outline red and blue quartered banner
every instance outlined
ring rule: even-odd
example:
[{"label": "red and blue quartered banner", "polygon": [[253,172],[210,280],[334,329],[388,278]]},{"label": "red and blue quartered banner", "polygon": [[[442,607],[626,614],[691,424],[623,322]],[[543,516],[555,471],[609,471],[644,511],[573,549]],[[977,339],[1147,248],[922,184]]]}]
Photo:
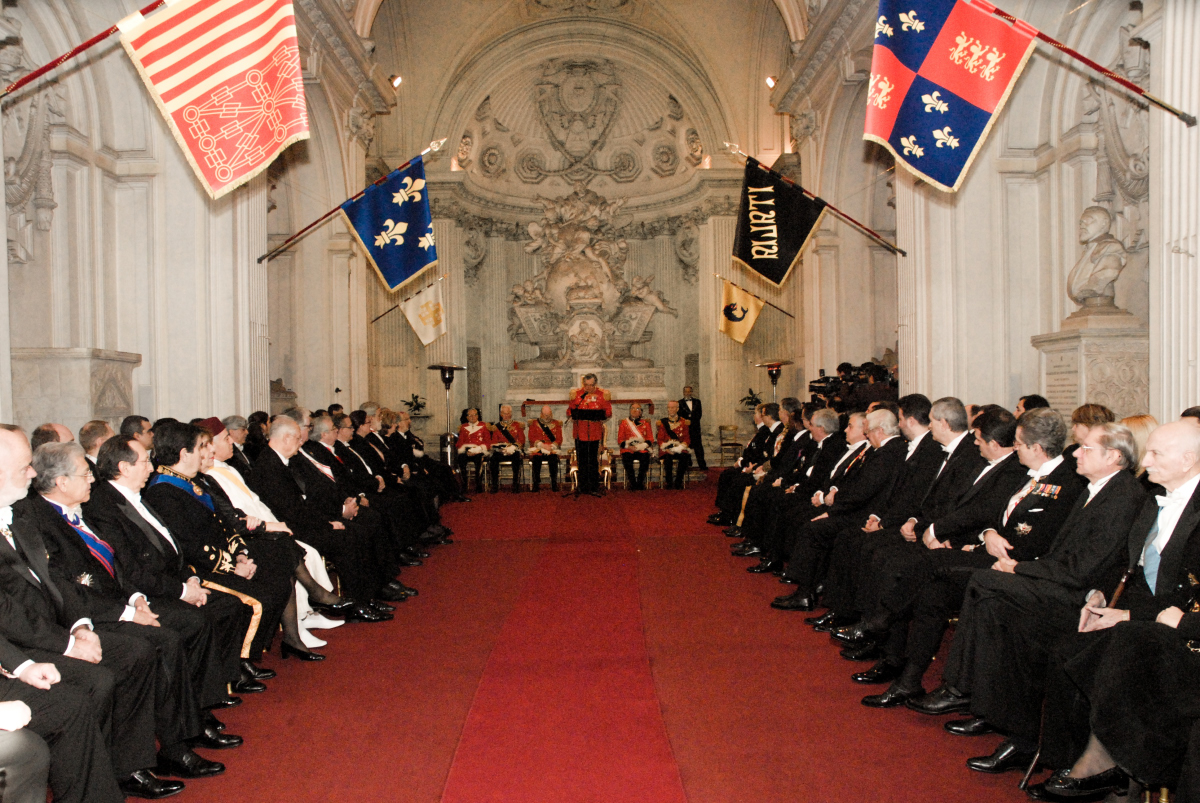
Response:
[{"label": "red and blue quartered banner", "polygon": [[984,0],[880,0],[872,59],[864,138],[885,146],[901,164],[922,179],[945,191],[957,191],[1035,46],[1036,29],[1021,21],[1013,25],[991,15],[995,7]]}]

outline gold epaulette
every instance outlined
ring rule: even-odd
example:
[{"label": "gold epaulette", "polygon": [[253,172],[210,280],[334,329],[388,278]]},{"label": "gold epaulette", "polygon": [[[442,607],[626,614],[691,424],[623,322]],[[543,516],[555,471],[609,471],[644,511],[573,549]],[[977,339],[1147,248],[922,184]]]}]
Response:
[{"label": "gold epaulette", "polygon": [[611,399],[611,395],[610,391],[606,390],[603,391],[603,396],[606,401],[610,401]]}]

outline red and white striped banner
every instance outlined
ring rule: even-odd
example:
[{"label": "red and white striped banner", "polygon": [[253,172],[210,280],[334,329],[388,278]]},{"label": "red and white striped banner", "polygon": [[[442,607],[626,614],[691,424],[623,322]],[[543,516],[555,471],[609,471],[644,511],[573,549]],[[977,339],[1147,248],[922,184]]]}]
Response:
[{"label": "red and white striped banner", "polygon": [[294,142],[308,138],[308,123],[292,3],[287,0],[167,0],[167,9],[144,17],[137,13],[119,23],[122,42],[192,165],[211,197],[219,198],[266,169],[278,154]]}]

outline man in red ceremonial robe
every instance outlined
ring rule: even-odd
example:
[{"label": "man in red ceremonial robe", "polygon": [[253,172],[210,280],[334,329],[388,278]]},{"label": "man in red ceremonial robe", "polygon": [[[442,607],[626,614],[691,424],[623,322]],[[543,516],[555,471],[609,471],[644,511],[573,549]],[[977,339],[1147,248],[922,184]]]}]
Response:
[{"label": "man in red ceremonial robe", "polygon": [[525,434],[523,425],[512,418],[512,406],[503,404],[500,409],[500,420],[492,427],[491,436],[492,451],[489,461],[492,494],[499,491],[499,467],[502,462],[511,461],[512,467],[512,489],[514,493],[519,493],[523,461],[522,453],[525,443]]},{"label": "man in red ceremonial robe", "polygon": [[478,409],[473,407],[466,410],[467,422],[461,425],[457,439],[457,462],[463,478],[464,492],[467,485],[467,465],[474,462],[476,471],[475,492],[481,494],[483,479],[482,457],[491,447],[491,433],[487,425],[481,422]]},{"label": "man in red ceremonial robe", "polygon": [[[629,417],[621,421],[618,428],[618,441],[621,452],[621,457],[630,489],[636,491],[645,490],[645,481],[651,455],[650,447],[654,440],[654,434],[650,422],[642,418],[642,406],[635,402],[630,407]],[[636,474],[633,466],[637,464]]]},{"label": "man in red ceremonial robe", "polygon": [[597,376],[589,372],[582,377],[582,387],[574,390],[568,407],[572,420],[572,430],[575,441],[579,475],[578,493],[601,497],[599,481],[599,450],[604,433],[604,422],[612,416],[612,409],[609,392],[597,387]]},{"label": "man in red ceremonial robe", "polygon": [[668,416],[659,421],[657,435],[664,474],[664,485],[669,488],[682,490],[684,477],[691,464],[689,421],[678,416],[679,404],[673,400],[667,403]]},{"label": "man in red ceremonial robe", "polygon": [[552,491],[558,491],[558,477],[559,459],[556,452],[563,444],[563,432],[562,423],[554,419],[550,405],[546,405],[541,408],[541,416],[528,422],[527,440],[530,446],[530,460],[532,467],[532,489],[535,493],[540,490],[541,469],[543,462],[548,462]]}]

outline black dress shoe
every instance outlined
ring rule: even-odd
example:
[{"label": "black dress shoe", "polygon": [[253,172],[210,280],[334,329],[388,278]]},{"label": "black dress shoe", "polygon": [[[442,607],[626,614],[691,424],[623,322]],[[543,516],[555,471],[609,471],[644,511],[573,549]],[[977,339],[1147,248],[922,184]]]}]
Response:
[{"label": "black dress shoe", "polygon": [[249,694],[265,692],[267,688],[262,682],[248,676],[244,675],[237,681],[231,685],[232,691],[238,694]]},{"label": "black dress shoe", "polygon": [[1019,745],[1011,739],[1006,739],[997,746],[993,753],[987,756],[969,758],[966,762],[967,768],[980,772],[996,774],[1012,770],[1025,771],[1036,755],[1036,747],[1025,747]]},{"label": "black dress shoe", "polygon": [[294,647],[285,642],[281,642],[281,655],[284,660],[294,656],[302,661],[307,661],[312,662],[325,660],[326,656],[322,654]]},{"label": "black dress shoe", "polygon": [[410,587],[402,583],[398,580],[393,582],[395,582],[404,593],[408,596],[418,596],[419,592],[417,589]]},{"label": "black dress shoe", "polygon": [[417,567],[423,565],[423,561],[403,554],[397,557],[396,562],[400,567]]},{"label": "black dress shoe", "polygon": [[743,547],[733,551],[733,555],[741,557],[752,557],[761,555],[762,551],[760,547],[752,545]]},{"label": "black dress shoe", "polygon": [[892,683],[886,691],[881,694],[865,696],[860,702],[865,706],[879,708],[890,708],[902,705],[913,696],[923,694],[923,689],[919,688],[913,689],[904,688],[897,683]]},{"label": "black dress shoe", "polygon": [[204,726],[207,728],[211,727],[219,732],[223,732],[226,728],[226,725],[216,718],[211,712],[206,710],[203,716]]},{"label": "black dress shoe", "polygon": [[312,601],[310,597],[309,604],[316,612],[328,617],[340,617],[346,615],[354,606],[353,602],[344,599],[337,603],[333,604],[320,603]]},{"label": "black dress shoe", "polygon": [[732,538],[742,538],[742,528],[735,524],[731,527],[725,527],[725,534]]},{"label": "black dress shoe", "polygon": [[210,761],[188,749],[180,758],[168,758],[160,753],[158,757],[158,764],[155,770],[156,774],[189,779],[211,777],[224,773],[225,767],[222,763]]},{"label": "black dress shoe", "polygon": [[967,719],[950,721],[945,723],[943,727],[947,732],[958,735],[965,736],[975,736],[987,734],[995,732],[995,728],[982,717],[972,717]]},{"label": "black dress shoe", "polygon": [[864,630],[861,624],[849,625],[830,631],[831,638],[836,641],[847,646],[859,647],[874,640],[866,630]]},{"label": "black dress shoe", "polygon": [[790,611],[811,611],[814,607],[814,601],[811,596],[799,590],[789,595],[783,596],[777,598],[770,603],[771,607],[776,609]]},{"label": "black dress shoe", "polygon": [[146,799],[161,799],[175,795],[183,791],[185,785],[181,782],[165,780],[158,778],[148,770],[140,770],[119,782],[120,791],[127,797],[134,797]]},{"label": "black dress shoe", "polygon": [[840,615],[832,609],[819,616],[813,617],[805,617],[804,623],[812,626],[830,624]]},{"label": "black dress shoe", "polygon": [[1129,776],[1119,768],[1114,766],[1108,770],[1088,777],[1072,777],[1063,772],[1057,772],[1044,782],[1044,789],[1048,792],[1063,798],[1077,799],[1090,796],[1105,796],[1109,793],[1126,789],[1129,785]]},{"label": "black dress shoe", "polygon": [[840,628],[857,623],[857,617],[850,615],[836,615],[834,618],[824,623],[814,625],[814,631],[831,633]]},{"label": "black dress shoe", "polygon": [[785,575],[779,577],[779,581],[781,584],[792,585],[799,585],[799,581],[789,577]]},{"label": "black dress shoe", "polygon": [[843,658],[850,661],[860,662],[875,661],[880,660],[883,656],[883,651],[879,646],[871,642],[868,642],[862,645],[854,647],[847,647],[841,650],[839,654]]},{"label": "black dress shoe", "polygon": [[938,715],[970,711],[970,698],[954,691],[948,686],[944,684],[933,691],[920,697],[908,700],[907,706],[914,711],[930,715]]},{"label": "black dress shoe", "polygon": [[378,591],[377,597],[382,600],[389,602],[402,602],[407,599],[407,595],[392,581],[387,584]]},{"label": "black dress shoe", "polygon": [[356,622],[373,623],[391,620],[393,618],[392,614],[382,614],[365,605],[356,605],[346,615],[345,621],[350,622]]},{"label": "black dress shoe", "polygon": [[760,559],[760,563],[747,569],[748,572],[761,574],[774,572],[782,565],[777,561],[773,561],[765,559]]},{"label": "black dress shoe", "polygon": [[192,747],[210,749],[229,749],[239,747],[244,743],[242,737],[230,734],[225,734],[213,727],[206,726],[202,735],[191,740]]},{"label": "black dress shoe", "polygon": [[258,667],[247,659],[242,659],[239,664],[242,673],[256,680],[267,680],[275,678],[278,674],[273,670]]},{"label": "black dress shoe", "polygon": [[387,615],[392,613],[395,609],[389,602],[377,599],[372,599],[367,604],[371,609],[380,614]]},{"label": "black dress shoe", "polygon": [[903,668],[892,665],[885,660],[881,660],[869,670],[853,674],[851,679],[857,683],[868,684],[890,683],[900,677]]},{"label": "black dress shoe", "polygon": [[240,698],[230,695],[219,702],[206,707],[210,710],[218,709],[233,708],[241,705],[242,701]]},{"label": "black dress shoe", "polygon": [[410,547],[405,551],[408,556],[418,559],[426,559],[431,557],[431,553],[425,551],[414,547]]}]

